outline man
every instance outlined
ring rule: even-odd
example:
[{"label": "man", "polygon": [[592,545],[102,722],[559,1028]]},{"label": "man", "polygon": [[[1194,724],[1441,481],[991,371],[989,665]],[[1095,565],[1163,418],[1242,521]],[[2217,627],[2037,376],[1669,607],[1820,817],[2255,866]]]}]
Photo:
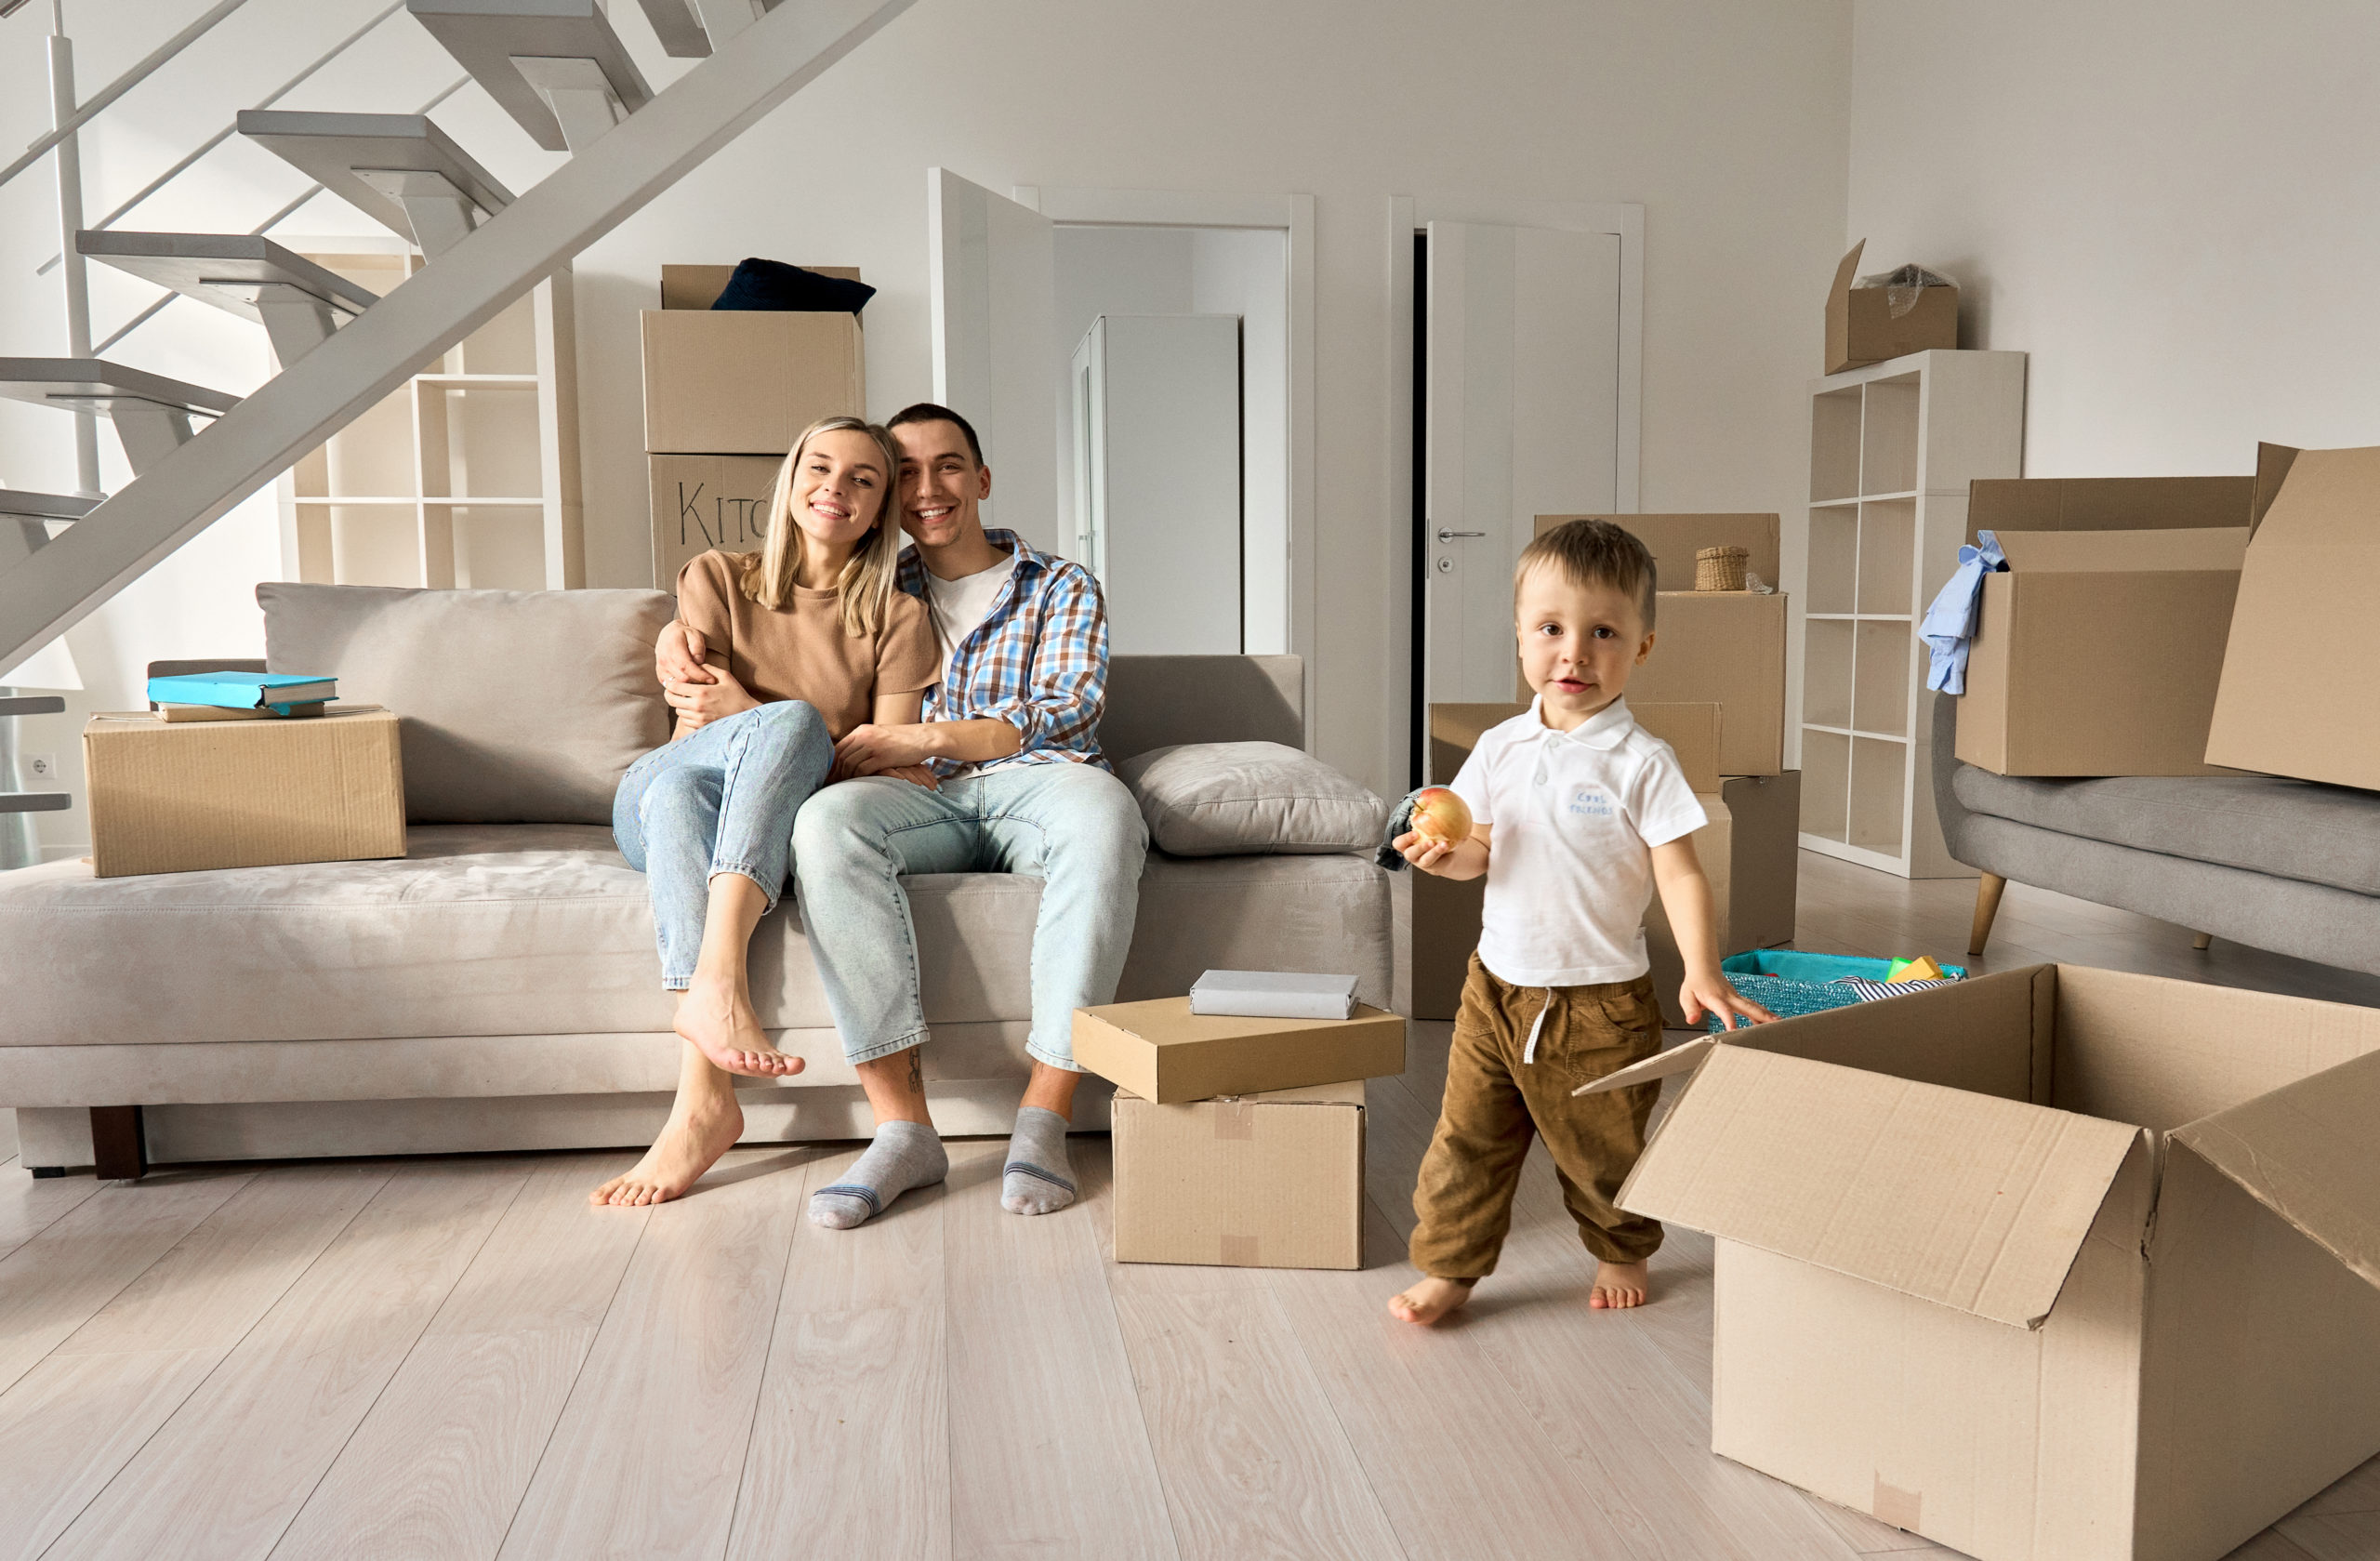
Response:
[{"label": "man", "polygon": [[[860,778],[822,789],[797,815],[794,874],[804,924],[839,1035],[866,1091],[878,1125],[874,1142],[840,1183],[813,1193],[809,1215],[817,1224],[847,1229],[879,1214],[904,1191],[942,1180],[948,1159],[928,1117],[919,1047],[927,1040],[917,946],[901,874],[988,871],[1025,873],[1044,880],[1031,957],[1030,1076],[1004,1167],[1002,1207],[1022,1215],[1054,1212],[1077,1196],[1064,1142],[1079,1073],[1071,1052],[1071,1011],[1111,1001],[1130,941],[1147,835],[1132,797],[1108,770],[1096,743],[1109,655],[1104,604],[1095,579],[1078,564],[1028,548],[1010,530],[985,531],[978,511],[993,483],[973,428],[949,408],[920,403],[889,422],[901,455],[895,487],[902,525],[914,545],[903,553],[898,587],[927,601],[945,647],[942,676],[917,725],[857,727],[837,746],[838,770]],[[655,648],[663,681],[705,681],[703,644],[681,624],[669,625]]]}]

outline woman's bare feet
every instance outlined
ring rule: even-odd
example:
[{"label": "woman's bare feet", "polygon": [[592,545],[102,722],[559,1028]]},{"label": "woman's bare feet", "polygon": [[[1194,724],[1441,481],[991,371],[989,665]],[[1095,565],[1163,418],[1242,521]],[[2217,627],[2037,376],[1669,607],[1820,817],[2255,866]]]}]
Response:
[{"label": "woman's bare feet", "polygon": [[732,981],[708,982],[698,972],[692,986],[681,997],[672,1028],[716,1066],[737,1075],[768,1078],[790,1076],[804,1069],[804,1059],[780,1051],[769,1044],[739,977]]},{"label": "woman's bare feet", "polygon": [[1647,1296],[1648,1272],[1646,1262],[1618,1263],[1600,1261],[1588,1304],[1593,1309],[1624,1309],[1644,1305]]},{"label": "woman's bare feet", "polygon": [[643,1158],[628,1171],[606,1183],[590,1194],[591,1206],[641,1207],[681,1197],[740,1138],[745,1119],[731,1089],[697,1093],[681,1091],[666,1126]]},{"label": "woman's bare feet", "polygon": [[1402,1321],[1426,1326],[1435,1324],[1464,1303],[1470,1297],[1474,1284],[1459,1280],[1425,1276],[1414,1285],[1392,1298],[1388,1304],[1389,1313]]}]

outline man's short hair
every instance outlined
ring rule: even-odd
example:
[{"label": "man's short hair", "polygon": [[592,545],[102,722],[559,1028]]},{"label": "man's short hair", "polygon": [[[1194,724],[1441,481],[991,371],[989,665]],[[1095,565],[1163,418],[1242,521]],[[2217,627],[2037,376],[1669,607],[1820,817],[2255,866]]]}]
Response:
[{"label": "man's short hair", "polygon": [[1537,536],[1523,551],[1516,566],[1514,589],[1534,568],[1551,565],[1576,586],[1602,585],[1636,597],[1645,630],[1652,631],[1655,621],[1657,571],[1654,558],[1641,539],[1614,523],[1599,519],[1574,519]]},{"label": "man's short hair", "polygon": [[962,434],[972,457],[979,469],[985,465],[982,446],[976,431],[969,421],[955,411],[938,403],[918,403],[906,407],[892,417],[884,426],[890,430],[903,426],[937,421],[948,422],[956,426]]}]

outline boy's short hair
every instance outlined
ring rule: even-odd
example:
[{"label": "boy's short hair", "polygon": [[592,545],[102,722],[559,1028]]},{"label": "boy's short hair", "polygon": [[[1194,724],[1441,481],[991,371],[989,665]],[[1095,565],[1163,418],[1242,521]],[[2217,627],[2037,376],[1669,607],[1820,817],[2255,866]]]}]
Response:
[{"label": "boy's short hair", "polygon": [[1514,575],[1515,589],[1531,570],[1544,564],[1557,568],[1570,583],[1580,586],[1604,585],[1636,597],[1645,629],[1649,633],[1655,626],[1657,572],[1655,560],[1642,540],[1618,524],[1599,518],[1574,519],[1537,536],[1521,553]]},{"label": "boy's short hair", "polygon": [[893,415],[884,426],[888,430],[908,425],[937,421],[954,424],[963,436],[972,456],[979,469],[985,464],[979,437],[970,422],[954,410],[937,403],[919,403],[906,407]]}]

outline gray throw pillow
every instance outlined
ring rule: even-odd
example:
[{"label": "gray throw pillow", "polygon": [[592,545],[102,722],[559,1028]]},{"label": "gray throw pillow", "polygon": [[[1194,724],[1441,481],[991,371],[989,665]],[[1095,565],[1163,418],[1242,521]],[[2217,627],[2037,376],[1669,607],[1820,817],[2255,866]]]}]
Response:
[{"label": "gray throw pillow", "polygon": [[669,737],[669,714],[654,675],[653,642],[676,613],[672,597],[651,589],[444,590],[265,583],[256,592],[265,615],[268,667],[273,671],[334,674],[341,702],[380,704],[399,715],[407,819],[415,823],[610,823],[613,794],[627,765]]},{"label": "gray throw pillow", "polygon": [[1124,761],[1117,772],[1136,798],[1157,848],[1174,856],[1345,853],[1375,848],[1386,818],[1386,803],[1344,774],[1299,749],[1268,741],[1183,745],[1154,749]]}]

